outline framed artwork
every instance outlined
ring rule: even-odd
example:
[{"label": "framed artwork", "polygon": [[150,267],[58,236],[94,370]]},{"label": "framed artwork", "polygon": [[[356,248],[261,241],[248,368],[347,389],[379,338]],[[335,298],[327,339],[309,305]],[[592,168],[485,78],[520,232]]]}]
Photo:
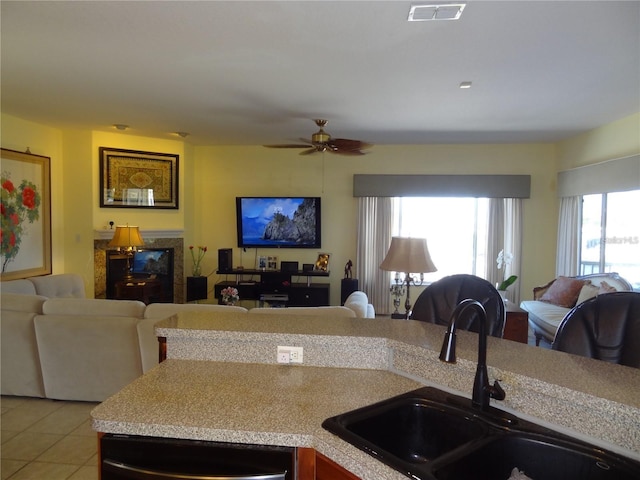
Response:
[{"label": "framed artwork", "polygon": [[51,205],[50,182],[50,158],[1,148],[2,169],[1,174],[1,248],[0,252],[2,280],[10,280],[52,274],[51,249]]},{"label": "framed artwork", "polygon": [[265,270],[267,267],[267,256],[259,256],[258,259],[258,263],[257,268],[261,270]]},{"label": "framed artwork", "polygon": [[99,151],[100,161],[100,207],[178,209],[178,177],[179,155],[147,152],[100,147]]},{"label": "framed artwork", "polygon": [[329,270],[329,264],[330,254],[326,253],[319,253],[315,265],[314,269],[315,271],[319,271],[328,272]]},{"label": "framed artwork", "polygon": [[277,266],[278,258],[277,256],[268,256],[267,259],[267,270],[277,270]]}]

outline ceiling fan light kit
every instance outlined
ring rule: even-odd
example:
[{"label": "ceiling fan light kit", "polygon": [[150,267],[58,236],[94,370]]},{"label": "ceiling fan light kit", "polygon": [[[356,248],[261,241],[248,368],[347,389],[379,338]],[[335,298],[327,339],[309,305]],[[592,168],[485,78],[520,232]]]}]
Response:
[{"label": "ceiling fan light kit", "polygon": [[305,150],[301,151],[298,155],[308,155],[313,153],[329,151],[330,153],[353,156],[364,155],[363,149],[369,148],[373,145],[371,144],[357,140],[334,138],[322,129],[327,125],[328,121],[323,119],[315,119],[314,121],[319,128],[319,130],[311,136],[311,140],[301,139],[306,144],[287,144],[265,145],[265,147],[274,148],[304,148]]}]

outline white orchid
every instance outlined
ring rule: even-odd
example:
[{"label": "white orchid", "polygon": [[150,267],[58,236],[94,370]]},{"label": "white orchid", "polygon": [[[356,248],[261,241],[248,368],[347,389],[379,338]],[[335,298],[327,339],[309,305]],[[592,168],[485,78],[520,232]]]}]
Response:
[{"label": "white orchid", "polygon": [[498,269],[502,269],[503,265],[505,268],[505,279],[498,285],[497,290],[504,291],[517,280],[518,277],[516,275],[512,275],[507,278],[506,275],[506,266],[511,264],[513,260],[513,253],[506,253],[501,249],[496,260]]}]

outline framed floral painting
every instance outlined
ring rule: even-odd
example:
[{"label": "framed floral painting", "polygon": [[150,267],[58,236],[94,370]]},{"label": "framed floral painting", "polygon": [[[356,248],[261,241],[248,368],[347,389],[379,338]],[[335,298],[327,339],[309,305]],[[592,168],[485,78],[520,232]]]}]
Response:
[{"label": "framed floral painting", "polygon": [[2,148],[1,153],[1,201],[0,210],[1,232],[1,246],[0,255],[2,280],[9,280],[52,274],[51,251],[51,206],[50,183],[50,158]]}]

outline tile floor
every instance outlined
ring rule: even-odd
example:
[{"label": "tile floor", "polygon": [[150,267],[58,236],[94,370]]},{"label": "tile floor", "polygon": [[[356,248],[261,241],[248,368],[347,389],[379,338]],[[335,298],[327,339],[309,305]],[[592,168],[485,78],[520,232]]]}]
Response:
[{"label": "tile floor", "polygon": [[1,423],[0,467],[2,480],[98,480],[97,436],[90,426],[90,411],[98,404],[87,402],[72,402],[20,397],[4,396],[0,397]]}]

